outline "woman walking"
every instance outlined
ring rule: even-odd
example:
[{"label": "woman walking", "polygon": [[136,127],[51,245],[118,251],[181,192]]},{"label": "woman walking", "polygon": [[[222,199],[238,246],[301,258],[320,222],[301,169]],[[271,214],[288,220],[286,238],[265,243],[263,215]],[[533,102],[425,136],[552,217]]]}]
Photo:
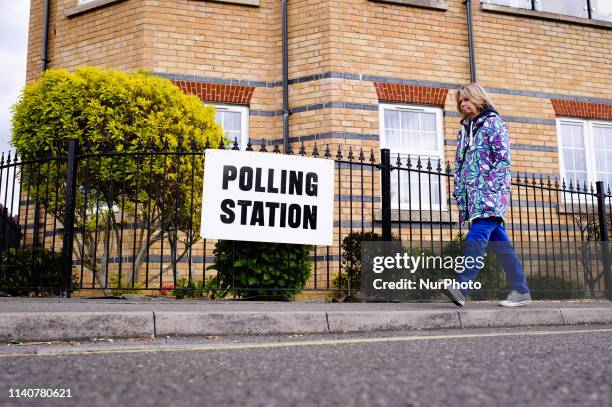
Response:
[{"label": "woman walking", "polygon": [[[510,145],[508,128],[495,109],[486,91],[479,84],[473,83],[459,88],[456,98],[457,108],[462,118],[461,122],[462,126],[458,132],[453,195],[458,205],[461,223],[471,220],[472,224],[466,237],[466,248],[465,255],[473,257],[483,256],[487,248],[495,252],[505,272],[509,286],[512,290],[506,299],[498,303],[503,306],[522,306],[528,304],[531,300],[523,269],[511,245],[503,224],[503,219],[511,200]],[[468,293],[468,289],[451,287],[444,292],[455,305],[463,306]],[[479,271],[476,267],[472,267],[457,275],[456,280],[463,288],[476,279]]]}]

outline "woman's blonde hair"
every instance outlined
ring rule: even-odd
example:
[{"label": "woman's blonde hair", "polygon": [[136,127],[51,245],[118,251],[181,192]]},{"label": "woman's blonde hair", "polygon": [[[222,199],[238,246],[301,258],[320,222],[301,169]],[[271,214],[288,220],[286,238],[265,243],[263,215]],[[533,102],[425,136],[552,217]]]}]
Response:
[{"label": "woman's blonde hair", "polygon": [[491,99],[487,93],[482,86],[477,83],[470,83],[459,88],[456,94],[456,104],[458,112],[461,114],[462,120],[467,119],[467,115],[461,110],[461,99],[466,98],[474,104],[480,111],[484,110],[488,108],[494,108],[494,106]]}]

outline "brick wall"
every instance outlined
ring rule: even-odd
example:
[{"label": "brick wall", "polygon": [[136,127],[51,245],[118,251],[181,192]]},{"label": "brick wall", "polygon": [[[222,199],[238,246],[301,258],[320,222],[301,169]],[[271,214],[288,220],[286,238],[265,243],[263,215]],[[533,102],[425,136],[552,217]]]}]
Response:
[{"label": "brick wall", "polygon": [[209,102],[240,104],[249,104],[252,97],[255,87],[251,86],[232,85],[207,83],[179,80],[174,80],[173,83],[179,87],[184,93],[190,94],[198,96],[201,100]]},{"label": "brick wall", "polygon": [[608,104],[583,102],[555,99],[550,99],[557,116],[564,116],[595,119],[606,120],[612,120],[612,104]]},{"label": "brick wall", "polygon": [[430,105],[444,106],[449,89],[422,86],[397,84],[374,82],[378,98],[381,101]]},{"label": "brick wall", "polygon": [[[445,161],[454,157],[456,131],[459,126],[454,100],[457,87],[470,81],[465,5],[462,0],[448,0],[447,12],[360,0],[296,0],[289,2],[290,137],[296,149],[303,141],[309,149],[315,142],[322,151],[329,144],[334,156],[338,146],[374,152],[378,160],[379,101],[437,105],[444,110]],[[184,90],[210,102],[249,103],[251,114],[249,121],[251,139],[277,141],[282,138],[281,35],[280,1],[262,0],[260,8],[193,0],[128,0],[72,18],[65,18],[65,11],[76,4],[76,0],[56,0],[52,4],[49,56],[49,68],[72,68],[89,65],[132,70],[140,67],[171,78]],[[612,77],[610,59],[611,29],[485,12],[474,2],[474,17],[477,69],[480,82],[487,87],[497,108],[507,122],[511,133],[513,172],[556,176],[559,172],[555,118],[562,115],[610,120]],[[32,0],[28,57],[28,80],[34,79],[39,73],[43,0]],[[345,206],[338,210],[348,219],[351,210]]]}]

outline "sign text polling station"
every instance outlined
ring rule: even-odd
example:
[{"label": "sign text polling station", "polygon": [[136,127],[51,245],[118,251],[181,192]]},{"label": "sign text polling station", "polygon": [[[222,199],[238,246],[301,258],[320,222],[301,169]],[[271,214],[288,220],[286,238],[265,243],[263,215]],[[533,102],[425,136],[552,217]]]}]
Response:
[{"label": "sign text polling station", "polygon": [[334,162],[330,160],[256,152],[244,152],[229,150],[206,150],[201,231],[203,238],[327,245],[332,245],[333,231]]}]

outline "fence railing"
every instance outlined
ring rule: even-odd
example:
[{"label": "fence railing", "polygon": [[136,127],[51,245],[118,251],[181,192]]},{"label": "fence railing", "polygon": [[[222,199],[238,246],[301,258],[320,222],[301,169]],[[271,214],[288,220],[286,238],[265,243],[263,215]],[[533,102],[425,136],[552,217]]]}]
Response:
[{"label": "fence railing", "polygon": [[[333,160],[335,166],[334,245],[307,247],[305,256],[290,245],[257,246],[251,259],[243,246],[227,245],[199,237],[202,183],[206,151],[194,151],[186,146],[147,148],[133,152],[79,152],[76,141],[70,140],[64,157],[8,157],[0,162],[0,197],[5,213],[0,213],[1,244],[0,269],[0,291],[9,291],[15,283],[12,259],[32,248],[42,248],[63,255],[63,273],[58,284],[63,292],[118,294],[126,292],[174,293],[178,296],[250,296],[294,294],[298,290],[308,295],[345,295],[360,291],[360,242],[371,240],[401,240],[410,250],[428,248],[445,241],[440,247],[450,247],[467,233],[467,227],[459,223],[459,215],[452,196],[452,169],[438,158],[392,155],[388,150],[366,151],[349,146],[305,145],[287,153]],[[560,180],[547,175],[517,174],[512,183],[512,201],[504,224],[523,264],[533,295],[540,298],[612,297],[607,245],[595,245],[609,240],[612,205],[612,193],[599,182],[594,185]],[[506,288],[503,273],[481,276],[486,282],[479,298],[493,298]],[[257,151],[281,154],[279,147],[256,146]],[[307,278],[284,278],[279,270],[290,275],[298,270]],[[40,282],[50,280],[39,278],[26,287],[41,291]],[[420,293],[417,299],[434,298],[435,293]],[[272,271],[256,264],[276,265]]]}]

